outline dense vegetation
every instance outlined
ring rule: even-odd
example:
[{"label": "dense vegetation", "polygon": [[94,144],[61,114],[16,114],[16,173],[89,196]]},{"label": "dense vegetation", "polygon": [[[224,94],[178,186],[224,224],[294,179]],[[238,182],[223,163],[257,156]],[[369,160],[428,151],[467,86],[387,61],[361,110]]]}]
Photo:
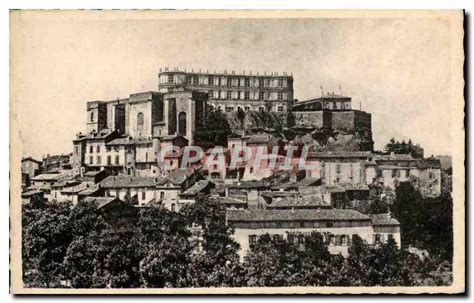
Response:
[{"label": "dense vegetation", "polygon": [[396,198],[393,205],[390,207],[395,218],[397,218],[401,225],[402,245],[406,247],[411,246],[427,250],[432,256],[451,261],[453,254],[453,223],[452,219],[453,213],[453,201],[450,193],[445,191],[437,198],[423,198],[410,182],[402,182],[396,189]]},{"label": "dense vegetation", "polygon": [[400,141],[396,140],[392,137],[385,147],[385,151],[390,153],[391,151],[395,154],[410,154],[415,158],[423,158],[424,154],[424,150],[421,146],[417,144],[413,144],[413,143],[410,138],[407,143],[405,140]]},{"label": "dense vegetation", "polygon": [[[80,203],[74,208],[67,204],[46,205],[41,207],[23,206],[23,268],[24,282],[27,287],[71,287],[94,288],[110,287],[115,288],[146,287],[187,287],[292,286],[401,285],[445,285],[450,283],[450,262],[440,262],[452,254],[452,235],[447,227],[442,231],[439,224],[446,224],[449,216],[449,205],[442,206],[438,203],[432,211],[427,211],[430,205],[411,204],[415,194],[400,195],[396,202],[394,212],[402,223],[402,241],[427,249],[432,255],[422,260],[419,256],[397,248],[395,243],[391,242],[375,247],[367,245],[357,235],[351,243],[349,256],[331,255],[321,235],[317,233],[304,235],[304,243],[262,236],[241,263],[238,254],[239,245],[232,240],[232,229],[225,225],[225,209],[203,197],[193,205],[184,208],[180,214],[157,208],[142,208],[130,215],[99,211],[96,205]],[[420,216],[415,223],[409,221],[415,216]],[[196,231],[200,233],[201,241],[197,241]]]}]

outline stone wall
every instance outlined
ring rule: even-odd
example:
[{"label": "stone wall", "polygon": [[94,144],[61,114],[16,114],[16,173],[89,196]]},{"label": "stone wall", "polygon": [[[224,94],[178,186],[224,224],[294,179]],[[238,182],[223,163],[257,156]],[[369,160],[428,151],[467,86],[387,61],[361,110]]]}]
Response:
[{"label": "stone wall", "polygon": [[294,126],[301,127],[329,128],[331,128],[331,118],[332,120],[331,112],[325,111],[302,111],[298,112],[293,112]]},{"label": "stone wall", "polygon": [[362,111],[353,110],[349,111],[337,111],[331,112],[332,115],[331,128],[335,129],[346,130],[353,130],[363,128],[371,129],[371,114]]}]

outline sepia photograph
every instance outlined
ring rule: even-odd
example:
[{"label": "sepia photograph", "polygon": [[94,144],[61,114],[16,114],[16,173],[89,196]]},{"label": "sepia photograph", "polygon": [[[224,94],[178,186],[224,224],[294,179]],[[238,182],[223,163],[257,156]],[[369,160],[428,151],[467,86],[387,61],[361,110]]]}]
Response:
[{"label": "sepia photograph", "polygon": [[10,292],[16,294],[457,294],[465,293],[465,170],[463,10],[458,10],[41,10],[10,10]]}]

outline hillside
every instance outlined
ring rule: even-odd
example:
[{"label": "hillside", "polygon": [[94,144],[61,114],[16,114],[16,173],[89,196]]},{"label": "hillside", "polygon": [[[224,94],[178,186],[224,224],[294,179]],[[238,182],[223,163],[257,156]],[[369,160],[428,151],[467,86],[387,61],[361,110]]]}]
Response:
[{"label": "hillside", "polygon": [[342,150],[351,151],[372,150],[373,146],[372,134],[370,129],[360,129],[352,131],[333,129],[325,129],[314,127],[287,127],[290,123],[291,117],[286,113],[262,112],[232,112],[230,113],[225,113],[226,118],[232,132],[239,134],[252,134],[265,133],[269,134],[277,141],[283,140],[296,145],[310,145],[312,150],[319,151],[340,151]]}]

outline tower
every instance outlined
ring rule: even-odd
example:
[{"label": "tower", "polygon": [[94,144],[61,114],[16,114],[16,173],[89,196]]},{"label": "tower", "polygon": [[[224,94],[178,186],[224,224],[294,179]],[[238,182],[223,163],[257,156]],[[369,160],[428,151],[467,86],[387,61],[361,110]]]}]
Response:
[{"label": "tower", "polygon": [[95,132],[99,132],[107,127],[107,106],[106,102],[100,101],[93,101],[87,103],[87,133]]},{"label": "tower", "polygon": [[207,97],[207,93],[187,91],[182,91],[178,92],[168,93],[164,95],[164,118],[166,135],[180,134],[189,140],[190,144],[193,144],[194,134],[197,129],[204,127],[206,118]]}]

